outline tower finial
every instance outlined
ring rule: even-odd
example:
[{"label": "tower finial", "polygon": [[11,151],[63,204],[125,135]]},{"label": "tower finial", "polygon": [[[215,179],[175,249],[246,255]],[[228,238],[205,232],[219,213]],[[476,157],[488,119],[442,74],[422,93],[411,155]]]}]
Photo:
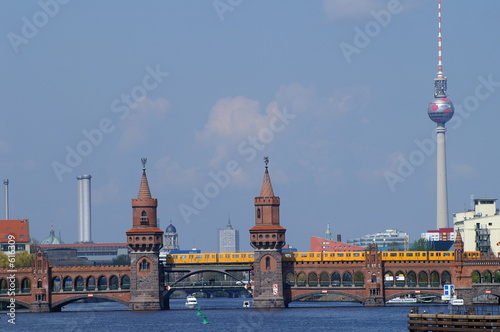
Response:
[{"label": "tower finial", "polygon": [[264,156],[263,160],[264,160],[266,170],[268,168],[269,158],[268,156]]},{"label": "tower finial", "polygon": [[147,170],[146,169],[147,158],[141,158],[141,162],[143,166],[143,171]]}]

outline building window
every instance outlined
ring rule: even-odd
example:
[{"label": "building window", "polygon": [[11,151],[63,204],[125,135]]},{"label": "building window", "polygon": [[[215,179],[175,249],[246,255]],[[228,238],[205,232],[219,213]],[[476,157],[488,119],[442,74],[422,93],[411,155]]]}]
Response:
[{"label": "building window", "polygon": [[146,225],[148,224],[148,220],[147,213],[144,211],[141,212],[140,224],[142,225]]},{"label": "building window", "polygon": [[143,259],[139,265],[139,271],[150,271],[150,263],[145,259]]},{"label": "building window", "polygon": [[257,218],[260,219],[261,217],[261,212],[259,207],[257,210]]},{"label": "building window", "polygon": [[266,257],[265,260],[266,270],[270,270],[271,266],[270,268],[270,257]]}]

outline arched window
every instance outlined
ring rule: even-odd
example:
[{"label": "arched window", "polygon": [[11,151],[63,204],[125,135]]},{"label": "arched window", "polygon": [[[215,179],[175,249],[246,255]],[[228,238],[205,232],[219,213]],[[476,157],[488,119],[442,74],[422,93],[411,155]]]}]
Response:
[{"label": "arched window", "polygon": [[297,279],[297,286],[305,286],[306,280],[306,276],[304,272],[302,272],[298,274]]},{"label": "arched window", "polygon": [[417,283],[416,280],[416,273],[412,271],[409,271],[407,275],[407,286],[410,287],[415,287]]},{"label": "arched window", "polygon": [[371,281],[372,283],[376,283],[377,282],[377,278],[375,273],[372,273],[371,277]]},{"label": "arched window", "polygon": [[148,220],[147,214],[146,211],[143,210],[141,213],[140,224],[143,225],[147,225],[149,223]]},{"label": "arched window", "polygon": [[261,217],[261,212],[259,207],[257,210],[257,218],[260,219]]},{"label": "arched window", "polygon": [[436,271],[432,271],[434,272],[431,272],[430,279],[431,283],[431,287],[439,287],[440,285],[439,275]]},{"label": "arched window", "polygon": [[71,291],[73,287],[73,282],[72,278],[68,276],[63,279],[63,290],[66,291]]},{"label": "arched window", "polygon": [[489,271],[484,271],[483,276],[483,282],[487,283],[491,283],[492,281],[492,273]]},{"label": "arched window", "polygon": [[31,283],[29,279],[27,278],[23,278],[21,282],[21,292],[24,293],[29,293],[31,290]]},{"label": "arched window", "polygon": [[90,291],[95,290],[96,286],[96,281],[94,277],[92,276],[91,276],[87,278],[87,285],[86,289]]},{"label": "arched window", "polygon": [[392,272],[389,271],[385,273],[384,278],[384,283],[385,287],[390,287],[394,286],[394,277]]},{"label": "arched window", "polygon": [[52,291],[57,292],[59,292],[61,289],[61,282],[59,277],[54,277],[52,281]]},{"label": "arched window", "polygon": [[37,288],[43,288],[42,279],[38,279],[37,284]]},{"label": "arched window", "polygon": [[346,271],[347,272],[344,272],[342,279],[342,285],[346,287],[351,287],[352,285],[352,275],[351,273]]},{"label": "arched window", "polygon": [[100,278],[99,276],[98,283],[98,289],[101,290],[106,290],[107,288],[107,278],[105,276],[101,276]]},{"label": "arched window", "polygon": [[481,283],[481,276],[479,272],[477,271],[473,271],[471,276],[472,278],[472,283]]},{"label": "arched window", "polygon": [[340,274],[338,272],[334,272],[331,278],[333,288],[334,287],[339,287],[341,283],[340,280],[341,282]]},{"label": "arched window", "polygon": [[354,275],[354,282],[356,287],[363,287],[364,285],[364,276],[360,271],[356,271]]},{"label": "arched window", "polygon": [[130,289],[130,279],[128,275],[124,275],[121,279],[121,289]]},{"label": "arched window", "polygon": [[308,274],[308,286],[315,287],[318,285],[318,277],[316,273],[312,272]]},{"label": "arched window", "polygon": [[396,287],[404,287],[405,285],[405,276],[403,272],[402,271],[398,271],[397,273],[396,271],[395,277]]},{"label": "arched window", "polygon": [[422,271],[418,273],[418,286],[421,287],[427,287],[428,285],[428,274],[426,272]]},{"label": "arched window", "polygon": [[79,276],[75,278],[75,290],[78,291],[83,291],[84,287],[84,281],[82,277],[80,276]]},{"label": "arched window", "polygon": [[289,287],[291,287],[295,286],[295,278],[293,274],[294,273],[288,272],[285,277],[285,285]]},{"label": "arched window", "polygon": [[266,270],[270,270],[271,268],[271,262],[270,257],[266,257],[265,260],[265,266]]},{"label": "arched window", "polygon": [[320,277],[320,286],[324,287],[328,287],[330,285],[329,282],[330,279],[328,273],[326,272],[321,272]]},{"label": "arched window", "polygon": [[110,290],[114,290],[118,289],[118,278],[116,276],[112,275],[110,278],[109,282],[109,286]]},{"label": "arched window", "polygon": [[139,271],[141,272],[145,272],[150,271],[150,263],[147,261],[149,260],[143,259],[139,265]]},{"label": "arched window", "polygon": [[451,276],[449,272],[448,271],[444,271],[443,273],[442,271],[441,282],[442,280],[442,285],[449,284],[451,284]]}]

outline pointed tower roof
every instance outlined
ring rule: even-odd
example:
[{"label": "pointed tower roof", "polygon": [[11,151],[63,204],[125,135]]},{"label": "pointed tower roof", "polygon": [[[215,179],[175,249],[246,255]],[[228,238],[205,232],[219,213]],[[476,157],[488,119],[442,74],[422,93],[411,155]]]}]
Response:
[{"label": "pointed tower roof", "polygon": [[145,167],[147,159],[146,158],[142,158],[141,160],[143,164],[143,171],[142,175],[141,182],[138,194],[138,199],[151,199],[151,193],[149,188],[148,181],[146,174],[146,169]]},{"label": "pointed tower roof", "polygon": [[455,243],[462,242],[463,242],[460,231],[456,231],[455,242]]},{"label": "pointed tower roof", "polygon": [[261,190],[260,195],[260,197],[274,197],[274,193],[269,174],[267,164],[266,162],[265,172]]}]

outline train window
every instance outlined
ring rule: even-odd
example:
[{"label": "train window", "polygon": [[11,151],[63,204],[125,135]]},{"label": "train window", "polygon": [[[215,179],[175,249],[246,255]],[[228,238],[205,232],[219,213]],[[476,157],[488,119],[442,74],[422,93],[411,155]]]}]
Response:
[{"label": "train window", "polygon": [[233,255],[233,258],[239,258],[239,255]]},{"label": "train window", "polygon": [[216,258],[216,255],[212,255],[211,258]]},{"label": "train window", "polygon": [[230,258],[230,255],[228,254],[225,255],[226,258]]},{"label": "train window", "polygon": [[250,259],[251,258],[254,258],[254,254],[249,254]]},{"label": "train window", "polygon": [[182,255],[181,254],[180,259],[185,259],[188,257],[186,255]]},{"label": "train window", "polygon": [[406,256],[409,257],[413,257],[413,253],[406,253]]},{"label": "train window", "polygon": [[300,257],[307,257],[307,254],[300,254]]},{"label": "train window", "polygon": [[351,255],[352,254],[348,253],[347,252],[346,257],[350,257]]},{"label": "train window", "polygon": [[338,253],[337,256],[340,257],[344,257],[344,254],[342,253]]},{"label": "train window", "polygon": [[433,257],[434,255],[435,254],[431,252],[430,255],[430,257]]},{"label": "train window", "polygon": [[443,257],[444,256],[448,257],[451,256],[451,253],[443,253]]},{"label": "train window", "polygon": [[199,259],[203,258],[203,255],[196,255],[196,258]]},{"label": "train window", "polygon": [[353,253],[354,258],[355,257],[359,257],[360,255],[360,253]]},{"label": "train window", "polygon": [[392,253],[391,251],[390,256],[393,257],[397,256],[397,253]]},{"label": "train window", "polygon": [[288,258],[292,257],[292,255],[288,253],[285,253],[284,256]]},{"label": "train window", "polygon": [[441,253],[436,253],[436,256],[441,256]]},{"label": "train window", "polygon": [[242,256],[241,254],[242,258],[246,258],[246,254],[242,254]]}]

